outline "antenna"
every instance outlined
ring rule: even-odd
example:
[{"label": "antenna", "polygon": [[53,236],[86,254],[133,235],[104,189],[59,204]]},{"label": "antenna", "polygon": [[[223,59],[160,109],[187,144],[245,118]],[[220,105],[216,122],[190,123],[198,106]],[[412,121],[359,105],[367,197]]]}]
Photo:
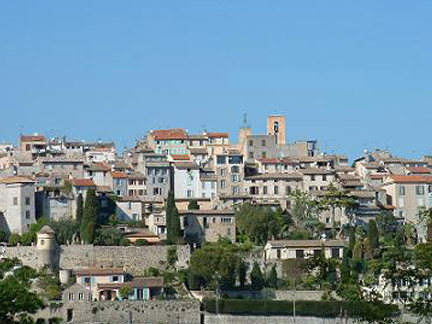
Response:
[{"label": "antenna", "polygon": [[247,119],[247,113],[244,113],[243,115],[242,128],[249,128],[248,122]]}]

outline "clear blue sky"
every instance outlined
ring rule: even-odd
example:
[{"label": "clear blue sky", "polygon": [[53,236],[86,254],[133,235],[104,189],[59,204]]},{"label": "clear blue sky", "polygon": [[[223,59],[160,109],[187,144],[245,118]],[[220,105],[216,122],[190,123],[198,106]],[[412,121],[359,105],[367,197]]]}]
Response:
[{"label": "clear blue sky", "polygon": [[346,153],[352,158],[361,154],[363,148],[386,147],[401,155],[416,156],[432,153],[431,127],[432,121],[432,1],[363,0],[359,1],[268,0],[264,1],[241,0],[111,1],[106,0],[36,1],[0,1],[0,140],[15,141],[20,131],[65,135],[72,138],[115,140],[120,147],[131,145],[148,130],[164,127],[184,127],[195,133],[205,128],[214,131],[229,131],[234,141],[243,115],[245,111],[256,133],[265,133],[265,116],[274,112],[287,114],[288,139],[318,139],[325,151]]}]

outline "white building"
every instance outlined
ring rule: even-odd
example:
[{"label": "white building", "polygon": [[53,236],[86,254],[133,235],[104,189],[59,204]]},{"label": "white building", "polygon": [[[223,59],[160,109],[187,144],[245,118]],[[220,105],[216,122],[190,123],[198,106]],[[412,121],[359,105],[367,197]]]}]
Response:
[{"label": "white building", "polygon": [[30,180],[27,178],[14,176],[0,179],[0,229],[1,229],[9,233],[16,233],[21,234],[27,231],[31,224],[36,223],[35,212],[35,196],[34,181]]},{"label": "white building", "polygon": [[174,163],[174,195],[176,199],[192,199],[201,198],[201,194],[202,186],[200,178],[200,172],[199,167],[196,163],[190,162],[182,162],[180,163]]},{"label": "white building", "polygon": [[341,240],[274,240],[267,243],[265,247],[265,257],[267,260],[300,259],[305,259],[323,254],[325,258],[342,258],[345,241]]}]

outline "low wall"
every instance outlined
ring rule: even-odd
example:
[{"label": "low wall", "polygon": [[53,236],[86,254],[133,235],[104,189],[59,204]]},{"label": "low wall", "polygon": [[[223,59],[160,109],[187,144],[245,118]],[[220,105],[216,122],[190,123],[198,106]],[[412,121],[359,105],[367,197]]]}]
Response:
[{"label": "low wall", "polygon": [[73,315],[73,320],[67,323],[85,324],[83,323],[96,324],[102,323],[121,324],[127,323],[140,324],[170,324],[174,323],[181,324],[200,324],[200,306],[198,301],[188,300],[190,301],[117,301],[85,302],[79,301],[67,303],[58,308],[46,308],[35,315],[35,318],[43,318],[47,319],[55,317],[62,318],[66,323],[68,311]]}]

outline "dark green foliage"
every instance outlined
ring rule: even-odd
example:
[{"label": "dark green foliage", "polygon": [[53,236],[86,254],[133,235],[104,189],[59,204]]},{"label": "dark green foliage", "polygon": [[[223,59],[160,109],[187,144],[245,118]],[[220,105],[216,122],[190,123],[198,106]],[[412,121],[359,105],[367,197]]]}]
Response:
[{"label": "dark green foliage", "polygon": [[37,271],[34,269],[30,267],[26,266],[22,266],[22,267],[16,270],[15,269],[14,275],[16,279],[20,282],[25,285],[28,285],[31,279],[36,278],[38,275]]},{"label": "dark green foliage", "polygon": [[167,238],[167,244],[177,244],[181,241],[182,237],[180,224],[180,220],[177,207],[176,208],[174,194],[171,190],[168,195],[166,211],[166,216]]},{"label": "dark green foliage", "polygon": [[102,228],[96,230],[95,237],[93,243],[94,245],[105,246],[117,246],[121,245],[121,244],[124,239],[123,234],[116,228]]},{"label": "dark green foliage", "polygon": [[148,241],[144,239],[140,239],[136,240],[134,244],[137,246],[145,246],[149,245]]},{"label": "dark green foliage", "polygon": [[429,270],[429,272],[432,268],[432,243],[426,243],[422,244],[418,244],[414,249],[414,258],[416,266],[418,269]]},{"label": "dark green foliage", "polygon": [[349,230],[349,238],[348,249],[347,254],[348,252],[348,257],[352,258],[353,254],[354,247],[356,243],[356,232],[355,227],[350,227]]},{"label": "dark green foliage", "polygon": [[79,193],[77,197],[77,203],[76,201],[77,206],[76,213],[76,221],[79,223],[77,224],[81,224],[81,223],[83,216],[83,207],[84,209],[83,202],[83,198],[82,193]]},{"label": "dark green foliage", "polygon": [[234,287],[237,278],[236,265],[242,257],[242,251],[240,247],[224,240],[220,241],[215,243],[208,243],[193,253],[190,259],[190,266],[189,271],[194,281],[194,285],[198,285],[202,287],[207,287],[213,290],[217,285],[224,289]]},{"label": "dark green foliage", "polygon": [[[377,322],[399,315],[399,308],[395,305],[389,305],[378,302],[363,302],[325,301],[296,301],[296,316],[309,316],[325,318],[334,318],[345,314],[349,317],[369,322]],[[222,313],[243,315],[293,315],[293,304],[291,301],[257,300],[251,299],[247,300],[237,299],[223,299],[219,301],[219,312]],[[204,299],[203,304],[204,310],[211,313],[215,313],[216,309],[215,300]]]},{"label": "dark green foliage", "polygon": [[375,220],[370,220],[368,224],[367,233],[367,237],[371,246],[372,249],[376,249],[379,248],[379,243],[378,228],[376,223]]},{"label": "dark green foliage", "polygon": [[0,242],[8,242],[9,238],[9,236],[5,231],[1,230],[0,231]]},{"label": "dark green foliage", "polygon": [[80,228],[78,221],[68,218],[63,218],[57,221],[53,221],[49,222],[49,226],[53,229],[56,235],[56,239],[58,244],[67,244],[67,241],[71,243],[75,234],[79,232]]},{"label": "dark green foliage", "polygon": [[239,259],[236,265],[236,270],[238,277],[240,287],[244,287],[246,283],[246,281],[248,265],[247,263],[240,259]]},{"label": "dark green foliage", "polygon": [[271,269],[266,282],[266,286],[272,288],[276,289],[277,288],[278,280],[276,268],[276,265],[273,265]]},{"label": "dark green foliage", "polygon": [[265,245],[269,239],[276,239],[283,238],[287,232],[289,224],[291,223],[289,217],[283,213],[281,209],[274,211],[272,209],[254,206],[249,204],[244,204],[236,211],[236,223],[240,236],[240,241],[249,241],[257,245]]},{"label": "dark green foliage", "polygon": [[94,189],[89,189],[87,192],[84,208],[83,216],[80,229],[81,239],[84,243],[89,244],[93,242],[95,235],[95,229],[98,223],[99,213],[99,200]]},{"label": "dark green foliage", "polygon": [[11,324],[34,323],[27,315],[36,313],[39,309],[43,307],[43,301],[34,293],[29,291],[28,286],[20,282],[14,277],[10,277],[0,282],[0,323]]},{"label": "dark green foliage", "polygon": [[199,210],[199,206],[197,200],[192,199],[192,201],[191,199],[188,205],[188,210]]},{"label": "dark green foliage", "polygon": [[20,244],[21,236],[17,233],[12,233],[9,237],[9,244],[13,245],[14,246],[18,244],[19,242]]},{"label": "dark green foliage", "polygon": [[176,262],[178,261],[177,248],[175,247],[169,247],[167,251],[167,262],[170,267],[175,268]]},{"label": "dark green foliage", "polygon": [[264,280],[263,275],[259,266],[257,262],[254,262],[252,270],[250,276],[251,285],[252,289],[257,290],[261,290],[264,286]]}]

